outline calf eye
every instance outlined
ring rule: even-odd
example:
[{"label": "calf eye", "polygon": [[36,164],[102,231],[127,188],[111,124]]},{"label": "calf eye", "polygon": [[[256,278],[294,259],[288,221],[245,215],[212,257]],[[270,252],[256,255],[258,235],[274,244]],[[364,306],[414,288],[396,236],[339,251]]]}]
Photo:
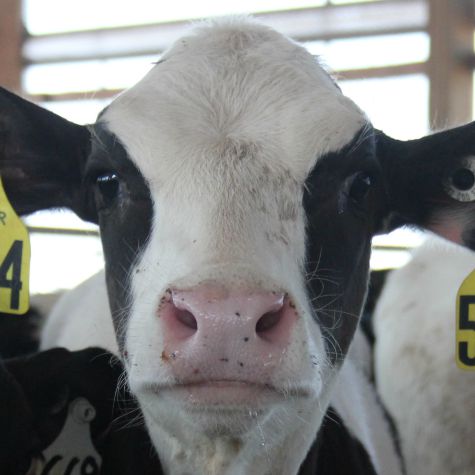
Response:
[{"label": "calf eye", "polygon": [[445,187],[448,194],[455,199],[462,202],[469,202],[475,200],[475,162],[474,157],[467,157],[462,163],[460,167],[453,171],[449,177],[445,180]]},{"label": "calf eye", "polygon": [[364,200],[368,193],[370,189],[372,184],[372,180],[370,176],[363,172],[359,172],[350,177],[348,192],[348,197],[352,199],[355,203],[359,204]]},{"label": "calf eye", "polygon": [[118,176],[114,172],[101,174],[96,178],[96,182],[101,207],[109,207],[113,204],[117,197],[119,192],[120,185]]}]

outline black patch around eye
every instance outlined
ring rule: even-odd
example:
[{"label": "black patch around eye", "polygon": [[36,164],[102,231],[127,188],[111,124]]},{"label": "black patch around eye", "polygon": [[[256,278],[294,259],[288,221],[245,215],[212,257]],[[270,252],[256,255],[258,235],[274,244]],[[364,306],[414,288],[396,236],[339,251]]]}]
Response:
[{"label": "black patch around eye", "polygon": [[303,197],[303,205],[306,216],[306,262],[305,266],[307,291],[313,307],[313,315],[328,343],[327,354],[333,364],[340,364],[354,334],[365,295],[372,233],[379,219],[383,192],[380,166],[376,158],[374,133],[369,125],[358,132],[350,143],[341,149],[318,158],[315,166],[305,181]]},{"label": "black patch around eye", "polygon": [[151,232],[154,213],[154,207],[148,183],[138,167],[129,155],[127,150],[120,138],[110,131],[106,123],[100,121],[93,126],[91,148],[91,152],[86,165],[84,181],[84,194],[91,211],[95,213],[100,227],[106,265],[106,277],[112,316],[118,338],[119,346],[123,351],[125,322],[129,314],[128,310],[131,297],[129,293],[131,270],[145,247]]}]

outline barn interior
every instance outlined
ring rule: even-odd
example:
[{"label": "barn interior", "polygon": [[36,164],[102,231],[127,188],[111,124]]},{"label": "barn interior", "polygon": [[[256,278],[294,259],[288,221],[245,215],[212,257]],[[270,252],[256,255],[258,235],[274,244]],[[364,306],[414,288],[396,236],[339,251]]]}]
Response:
[{"label": "barn interior", "polygon": [[[151,0],[28,0],[0,0],[0,85],[78,124],[93,123],[99,113],[120,92],[136,83],[160,58],[161,54],[196,21],[206,18],[237,14],[249,14],[303,44],[337,80],[344,93],[366,112],[374,126],[395,138],[407,140],[475,120],[474,72],[475,68],[475,1],[468,0],[226,0],[155,2]],[[9,356],[28,353],[36,349],[42,320],[61,293],[76,286],[103,268],[103,255],[97,226],[83,221],[67,210],[37,212],[25,218],[31,242],[30,294],[34,296],[35,312],[30,315],[28,337],[15,321],[7,336],[0,334],[0,355]],[[373,238],[370,266],[374,273],[365,315],[370,316],[387,271],[398,268],[410,261],[412,251],[427,239],[428,233],[415,229],[404,228]]]}]

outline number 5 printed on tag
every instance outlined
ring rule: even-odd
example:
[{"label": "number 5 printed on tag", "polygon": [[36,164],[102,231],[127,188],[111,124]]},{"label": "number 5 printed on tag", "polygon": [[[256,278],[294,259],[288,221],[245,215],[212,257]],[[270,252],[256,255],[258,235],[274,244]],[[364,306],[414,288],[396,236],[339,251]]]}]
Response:
[{"label": "number 5 printed on tag", "polygon": [[475,371],[475,270],[463,282],[459,290],[457,295],[456,314],[457,318],[456,327],[456,362],[458,367],[462,369]]}]

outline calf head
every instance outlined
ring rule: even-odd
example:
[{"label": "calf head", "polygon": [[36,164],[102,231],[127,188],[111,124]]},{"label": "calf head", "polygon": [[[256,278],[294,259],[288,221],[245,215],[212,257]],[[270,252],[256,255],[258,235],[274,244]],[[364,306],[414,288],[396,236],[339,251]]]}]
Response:
[{"label": "calf head", "polygon": [[[343,93],[313,57],[301,47],[272,30],[248,20],[237,19],[203,26],[176,43],[138,84],[115,99],[90,127],[77,126],[3,90],[0,95],[0,168],[6,190],[18,212],[23,214],[50,207],[67,207],[100,226],[105,256],[108,292],[116,332],[131,388],[141,404],[148,426],[166,466],[181,460],[186,467],[190,446],[198,443],[192,434],[202,434],[201,457],[217,452],[211,441],[225,440],[228,453],[239,454],[243,446],[261,447],[261,441],[285,442],[302,459],[327,405],[333,381],[355,331],[366,290],[372,235],[405,224],[428,227],[458,242],[473,245],[472,204],[461,202],[458,193],[469,193],[472,185],[466,159],[475,152],[475,124],[410,142],[399,142],[374,129],[364,114]],[[284,473],[296,473],[295,461],[275,453]]]}]

